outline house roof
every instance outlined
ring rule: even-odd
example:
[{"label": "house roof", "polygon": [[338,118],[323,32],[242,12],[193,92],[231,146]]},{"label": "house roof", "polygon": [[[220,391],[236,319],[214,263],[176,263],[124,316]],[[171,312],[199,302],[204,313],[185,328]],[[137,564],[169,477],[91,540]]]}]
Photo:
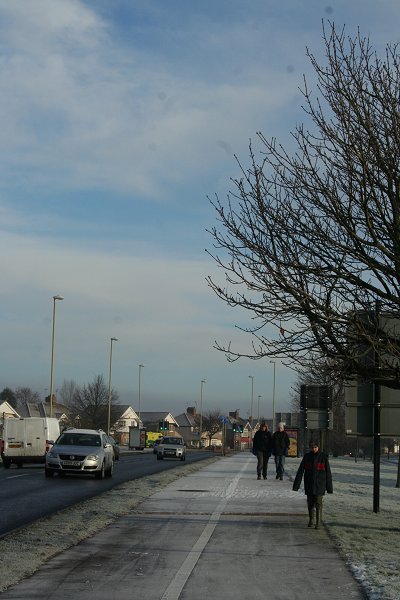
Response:
[{"label": "house roof", "polygon": [[149,412],[141,412],[141,419],[143,423],[154,423],[161,420],[165,420],[172,424],[179,425],[175,419],[170,412],[161,411]]},{"label": "house roof", "polygon": [[187,413],[185,412],[175,417],[176,422],[178,423],[179,427],[195,427],[197,424],[195,419],[192,414]]},{"label": "house roof", "polygon": [[139,418],[137,413],[135,409],[131,405],[127,404],[115,404],[114,403],[113,408],[116,412],[117,408],[120,415],[119,419],[120,418],[122,418],[128,411],[132,411],[133,413],[134,418]]},{"label": "house roof", "polygon": [[[46,402],[31,402],[27,401],[19,404],[18,409],[21,417],[50,417],[50,403]],[[53,402],[52,407],[52,412],[54,417],[59,419],[63,418],[66,419],[70,412],[67,406],[57,402]]]},{"label": "house roof", "polygon": [[12,416],[19,418],[20,416],[16,409],[13,408],[7,401],[3,401],[0,405],[0,418]]}]

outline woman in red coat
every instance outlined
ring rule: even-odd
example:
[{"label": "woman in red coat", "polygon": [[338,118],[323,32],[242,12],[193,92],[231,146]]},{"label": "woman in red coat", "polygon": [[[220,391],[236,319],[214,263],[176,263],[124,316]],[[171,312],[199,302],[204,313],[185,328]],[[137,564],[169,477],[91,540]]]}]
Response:
[{"label": "woman in red coat", "polygon": [[304,474],[304,487],[307,497],[307,501],[309,517],[308,527],[312,527],[314,523],[314,509],[316,509],[315,529],[318,529],[322,520],[322,499],[325,492],[329,493],[333,493],[333,488],[331,471],[327,454],[320,450],[318,442],[314,441],[309,442],[310,451],[305,454],[298,469],[293,485],[293,490],[298,491]]}]

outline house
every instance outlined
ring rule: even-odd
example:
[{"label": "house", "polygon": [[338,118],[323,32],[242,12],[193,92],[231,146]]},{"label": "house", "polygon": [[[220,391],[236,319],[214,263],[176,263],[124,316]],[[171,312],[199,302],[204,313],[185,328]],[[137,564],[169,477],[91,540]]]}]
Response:
[{"label": "house", "polygon": [[[53,402],[50,408],[50,402],[46,400],[45,402],[40,401],[38,402],[26,401],[18,403],[18,410],[21,418],[36,417],[49,417],[51,416],[58,419],[61,431],[65,426],[76,424],[71,422],[72,418],[68,407],[56,401],[55,396],[53,396]],[[52,411],[49,410],[52,408]]]},{"label": "house", "polygon": [[[146,431],[160,432],[160,435],[166,434],[171,435],[178,434],[179,426],[177,422],[170,412],[160,411],[154,412],[141,412],[141,420]],[[160,424],[166,422],[167,430],[160,429]]]},{"label": "house", "polygon": [[124,405],[114,404],[113,409],[114,415],[118,409],[120,415],[115,423],[111,427],[111,435],[122,445],[129,445],[129,427],[137,427],[141,426],[142,422],[135,410],[129,405]]},{"label": "house", "polygon": [[7,418],[20,418],[20,416],[16,410],[6,401],[5,401],[1,403],[0,404],[0,439],[2,439],[3,431],[4,420]]},{"label": "house", "polygon": [[197,415],[195,407],[188,407],[186,412],[182,413],[174,418],[178,424],[179,428],[179,432],[188,447],[199,448],[199,415]]}]

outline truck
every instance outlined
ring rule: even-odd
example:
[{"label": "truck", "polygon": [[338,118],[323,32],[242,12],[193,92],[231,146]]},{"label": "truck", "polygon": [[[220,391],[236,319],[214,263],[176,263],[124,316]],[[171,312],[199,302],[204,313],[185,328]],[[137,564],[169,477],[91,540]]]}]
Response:
[{"label": "truck", "polygon": [[3,438],[1,441],[1,456],[4,468],[9,468],[12,464],[16,464],[20,468],[26,463],[44,463],[46,454],[60,434],[60,426],[57,418],[41,417],[28,417],[26,418],[8,418],[4,420],[3,433]]},{"label": "truck", "polygon": [[133,449],[142,450],[146,447],[146,430],[137,427],[131,426],[129,428],[129,449]]}]

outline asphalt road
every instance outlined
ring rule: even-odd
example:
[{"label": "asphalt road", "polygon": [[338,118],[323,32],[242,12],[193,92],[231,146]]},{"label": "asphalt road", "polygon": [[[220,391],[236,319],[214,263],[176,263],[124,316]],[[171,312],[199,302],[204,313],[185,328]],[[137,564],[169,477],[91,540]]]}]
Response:
[{"label": "asphalt road", "polygon": [[[113,477],[98,481],[91,476],[68,475],[63,478],[56,477],[49,479],[44,477],[44,467],[40,465],[32,465],[21,468],[13,467],[9,469],[0,468],[0,538],[14,530],[35,520],[71,506],[83,500],[93,497],[127,481],[169,469],[185,463],[175,460],[168,460],[158,461],[153,453],[145,452],[135,454],[121,454],[120,460],[115,462]],[[187,455],[187,463],[194,462],[210,457],[210,452],[190,451]]]},{"label": "asphalt road", "polygon": [[231,600],[303,600],[307,598],[330,600],[362,600],[364,596],[337,551],[324,528],[307,528],[306,496],[292,491],[292,481],[285,476],[283,481],[276,480],[272,468],[267,481],[256,479],[254,458],[248,453],[237,453],[175,480],[143,501],[136,509],[75,546],[56,555],[31,576],[0,594],[2,600],[33,600],[48,598],[55,600],[144,600],[213,600],[227,597]]}]

